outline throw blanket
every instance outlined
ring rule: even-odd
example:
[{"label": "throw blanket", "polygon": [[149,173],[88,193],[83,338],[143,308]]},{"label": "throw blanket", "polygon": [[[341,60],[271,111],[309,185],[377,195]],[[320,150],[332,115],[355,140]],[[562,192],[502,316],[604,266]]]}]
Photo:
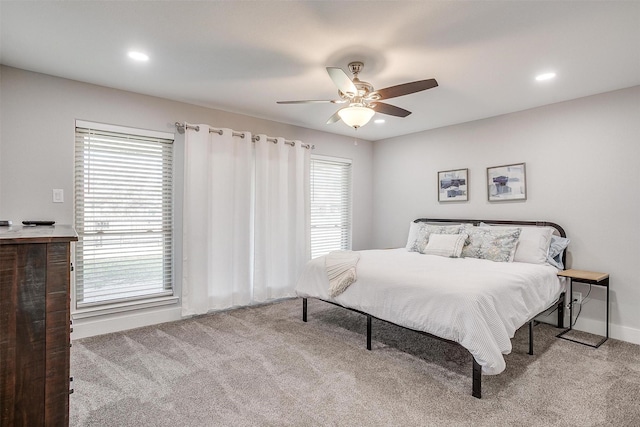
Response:
[{"label": "throw blanket", "polygon": [[325,260],[325,265],[329,282],[329,295],[334,298],[342,293],[353,283],[357,280],[356,269],[356,265],[360,257],[359,253],[351,251],[333,251],[326,255]]}]

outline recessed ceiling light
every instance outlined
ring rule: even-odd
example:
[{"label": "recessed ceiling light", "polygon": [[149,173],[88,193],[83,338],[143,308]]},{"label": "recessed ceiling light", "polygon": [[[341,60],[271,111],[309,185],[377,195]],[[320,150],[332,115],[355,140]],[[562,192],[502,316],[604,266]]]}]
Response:
[{"label": "recessed ceiling light", "polygon": [[385,123],[385,120],[383,119],[378,119],[374,120],[374,123],[381,124],[381,123]]},{"label": "recessed ceiling light", "polygon": [[547,73],[544,73],[539,75],[535,78],[537,81],[541,81],[553,79],[556,75],[555,73],[551,72]]},{"label": "recessed ceiling light", "polygon": [[129,51],[128,54],[129,57],[135,60],[140,61],[147,61],[149,60],[149,56],[141,52],[133,51]]}]

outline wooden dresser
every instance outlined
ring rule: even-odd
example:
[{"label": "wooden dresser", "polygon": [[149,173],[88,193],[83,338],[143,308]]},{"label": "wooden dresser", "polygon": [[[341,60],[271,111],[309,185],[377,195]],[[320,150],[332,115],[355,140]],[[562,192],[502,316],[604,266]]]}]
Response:
[{"label": "wooden dresser", "polygon": [[0,228],[0,426],[68,426],[69,420],[70,367],[69,363],[70,331],[70,241],[77,241],[77,235],[71,226],[43,226],[31,227],[13,226]]}]

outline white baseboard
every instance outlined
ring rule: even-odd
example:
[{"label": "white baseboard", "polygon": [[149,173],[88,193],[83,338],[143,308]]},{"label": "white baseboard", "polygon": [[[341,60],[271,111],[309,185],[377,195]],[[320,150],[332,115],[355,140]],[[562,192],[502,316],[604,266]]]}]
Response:
[{"label": "white baseboard", "polygon": [[[183,317],[181,307],[170,298],[163,302],[154,302],[144,305],[137,304],[136,308],[125,310],[120,307],[108,309],[88,311],[80,311],[72,314],[73,326],[72,340],[127,330],[147,326],[184,319],[192,316]],[[251,306],[256,306],[270,304],[292,298],[285,297],[252,304]],[[232,310],[243,307],[236,306],[225,309],[209,311],[209,313],[214,313]],[[172,303],[170,307],[161,304]]]},{"label": "white baseboard", "polygon": [[[631,343],[640,345],[640,329],[636,329],[629,327],[612,324],[610,322],[609,327],[609,337],[615,339]],[[604,321],[581,316],[577,321],[573,328],[577,330],[590,333],[604,337],[606,334],[606,325]],[[554,325],[557,325],[557,314],[555,312],[547,316],[542,315],[537,317],[536,320]],[[568,310],[565,310],[565,327],[569,326]]]},{"label": "white baseboard", "polygon": [[[609,323],[609,337],[615,339],[635,344],[640,344],[640,330],[624,326],[617,325]],[[574,329],[581,331],[603,336],[606,334],[606,325],[604,321],[583,317],[581,317],[574,326]]]},{"label": "white baseboard", "polygon": [[136,328],[174,321],[181,319],[181,307],[177,306],[167,308],[166,307],[150,310],[142,310],[135,312],[119,313],[78,319],[74,319],[73,324],[73,332],[70,339],[78,339]]}]

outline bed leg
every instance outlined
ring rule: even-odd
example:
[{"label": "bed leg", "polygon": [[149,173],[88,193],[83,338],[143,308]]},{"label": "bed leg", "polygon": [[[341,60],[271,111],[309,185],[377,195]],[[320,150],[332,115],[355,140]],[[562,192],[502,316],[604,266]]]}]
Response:
[{"label": "bed leg", "polygon": [[481,367],[472,356],[473,362],[472,385],[472,396],[481,399],[481,388],[482,374]]},{"label": "bed leg", "polygon": [[533,332],[533,328],[534,324],[532,319],[529,323],[529,350],[528,354],[531,355],[533,355],[533,339],[534,341]]},{"label": "bed leg", "polygon": [[565,298],[566,294],[567,293],[563,292],[560,297],[558,304],[558,328],[564,328],[564,316]]},{"label": "bed leg", "polygon": [[307,322],[307,298],[303,298],[303,311],[302,318],[303,322]]},{"label": "bed leg", "polygon": [[367,316],[367,350],[371,350],[371,344],[372,326],[372,317],[368,315]]}]

